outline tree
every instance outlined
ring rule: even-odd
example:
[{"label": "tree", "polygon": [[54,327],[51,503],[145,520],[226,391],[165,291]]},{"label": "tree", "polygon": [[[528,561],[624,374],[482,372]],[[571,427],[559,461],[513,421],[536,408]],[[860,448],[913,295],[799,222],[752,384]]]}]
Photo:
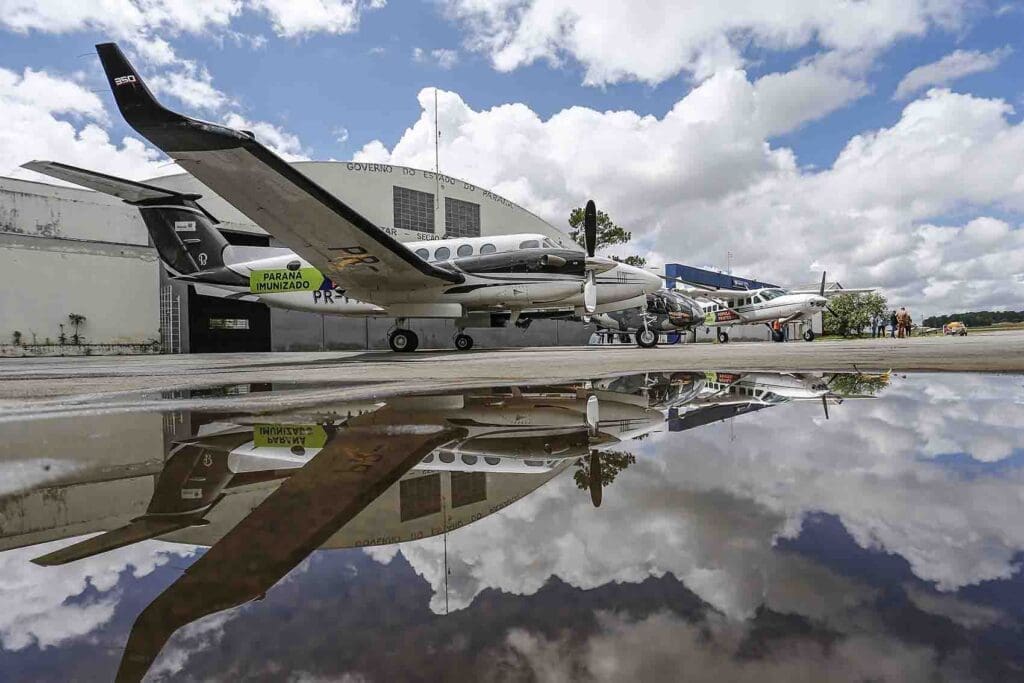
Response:
[{"label": "tree", "polygon": [[[601,461],[601,487],[606,487],[612,483],[620,472],[636,462],[636,456],[622,451],[604,451],[599,454]],[[577,469],[574,473],[574,481],[579,489],[584,490],[590,488],[590,474],[589,459],[581,458],[577,463]]]},{"label": "tree", "polygon": [[[604,211],[597,210],[597,237],[595,247],[595,251],[602,248],[629,242],[632,237],[632,233],[614,223]],[[585,248],[584,224],[585,216],[585,209],[580,206],[571,211],[568,221],[570,228],[570,236],[576,243]],[[638,255],[633,255],[620,259],[612,256],[614,260],[638,267],[643,267],[646,263],[646,259]]]},{"label": "tree", "polygon": [[74,327],[74,332],[72,336],[72,343],[77,345],[81,343],[81,339],[79,335],[79,327],[86,321],[86,317],[83,315],[75,313],[70,313],[68,317],[70,324]]},{"label": "tree", "polygon": [[885,297],[877,293],[864,294],[858,293],[847,293],[833,296],[829,300],[828,307],[824,314],[823,325],[826,330],[842,336],[848,336],[853,333],[858,334],[874,320],[883,319],[888,315],[888,305]]}]

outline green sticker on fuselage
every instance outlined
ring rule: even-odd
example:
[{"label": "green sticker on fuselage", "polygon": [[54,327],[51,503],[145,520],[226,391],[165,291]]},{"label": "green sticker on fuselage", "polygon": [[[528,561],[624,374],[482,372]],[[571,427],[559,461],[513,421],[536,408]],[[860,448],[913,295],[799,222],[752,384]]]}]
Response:
[{"label": "green sticker on fuselage", "polygon": [[315,268],[301,268],[296,270],[282,269],[255,270],[250,273],[250,292],[260,294],[318,290],[324,282],[324,276]]},{"label": "green sticker on fuselage", "polygon": [[309,425],[297,424],[257,424],[254,428],[254,446],[258,448],[263,447],[279,447],[292,448],[297,446],[308,449],[321,448],[326,444],[327,438],[326,432],[322,426],[313,424]]}]

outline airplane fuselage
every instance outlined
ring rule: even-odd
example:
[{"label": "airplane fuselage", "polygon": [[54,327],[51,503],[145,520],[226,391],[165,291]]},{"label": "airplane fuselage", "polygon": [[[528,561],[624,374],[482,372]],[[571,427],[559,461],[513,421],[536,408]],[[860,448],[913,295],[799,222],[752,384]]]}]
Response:
[{"label": "airplane fuselage", "polygon": [[[309,263],[293,253],[280,253],[266,258],[226,263],[226,269],[235,276],[232,282],[207,283],[238,293],[253,295],[269,305],[326,314],[364,316],[457,317],[469,311],[514,310],[558,310],[575,311],[583,307],[583,283],[585,276],[585,255],[579,251],[562,249],[541,235],[524,234],[493,237],[406,243],[421,258],[436,259],[433,265],[462,274],[463,283],[413,289],[390,289],[384,286],[359,290],[339,288]],[[598,312],[639,304],[647,293],[661,288],[660,278],[647,271],[624,264],[608,262],[607,269],[596,274]],[[203,282],[201,273],[190,279]]]},{"label": "airplane fuselage", "polygon": [[722,297],[701,305],[704,312],[704,327],[720,327],[738,324],[769,323],[776,321],[790,321],[806,320],[824,309],[826,302],[824,297],[813,294],[791,294],[779,289],[766,289],[762,290],[752,290],[742,296],[732,295]]}]

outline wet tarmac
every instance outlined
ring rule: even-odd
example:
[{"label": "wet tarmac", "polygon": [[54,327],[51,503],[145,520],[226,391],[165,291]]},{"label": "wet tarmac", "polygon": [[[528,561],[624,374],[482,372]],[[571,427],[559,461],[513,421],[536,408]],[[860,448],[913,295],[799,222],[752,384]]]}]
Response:
[{"label": "wet tarmac", "polygon": [[766,372],[685,370],[445,387],[407,385],[373,395],[360,383],[246,382],[123,396],[101,409],[10,414],[0,425],[0,668],[8,680],[366,680],[1008,681],[1024,677],[1024,525],[1024,376],[1011,374]]}]

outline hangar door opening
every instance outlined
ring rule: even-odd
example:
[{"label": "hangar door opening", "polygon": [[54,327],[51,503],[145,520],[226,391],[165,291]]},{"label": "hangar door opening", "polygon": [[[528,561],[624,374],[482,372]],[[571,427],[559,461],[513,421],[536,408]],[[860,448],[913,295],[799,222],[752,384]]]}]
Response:
[{"label": "hangar door opening", "polygon": [[[193,286],[188,287],[189,349],[193,353],[263,352],[271,350],[271,318],[269,309],[265,304],[198,294]],[[242,246],[269,246],[269,237],[223,230],[222,234],[230,244]]]}]

